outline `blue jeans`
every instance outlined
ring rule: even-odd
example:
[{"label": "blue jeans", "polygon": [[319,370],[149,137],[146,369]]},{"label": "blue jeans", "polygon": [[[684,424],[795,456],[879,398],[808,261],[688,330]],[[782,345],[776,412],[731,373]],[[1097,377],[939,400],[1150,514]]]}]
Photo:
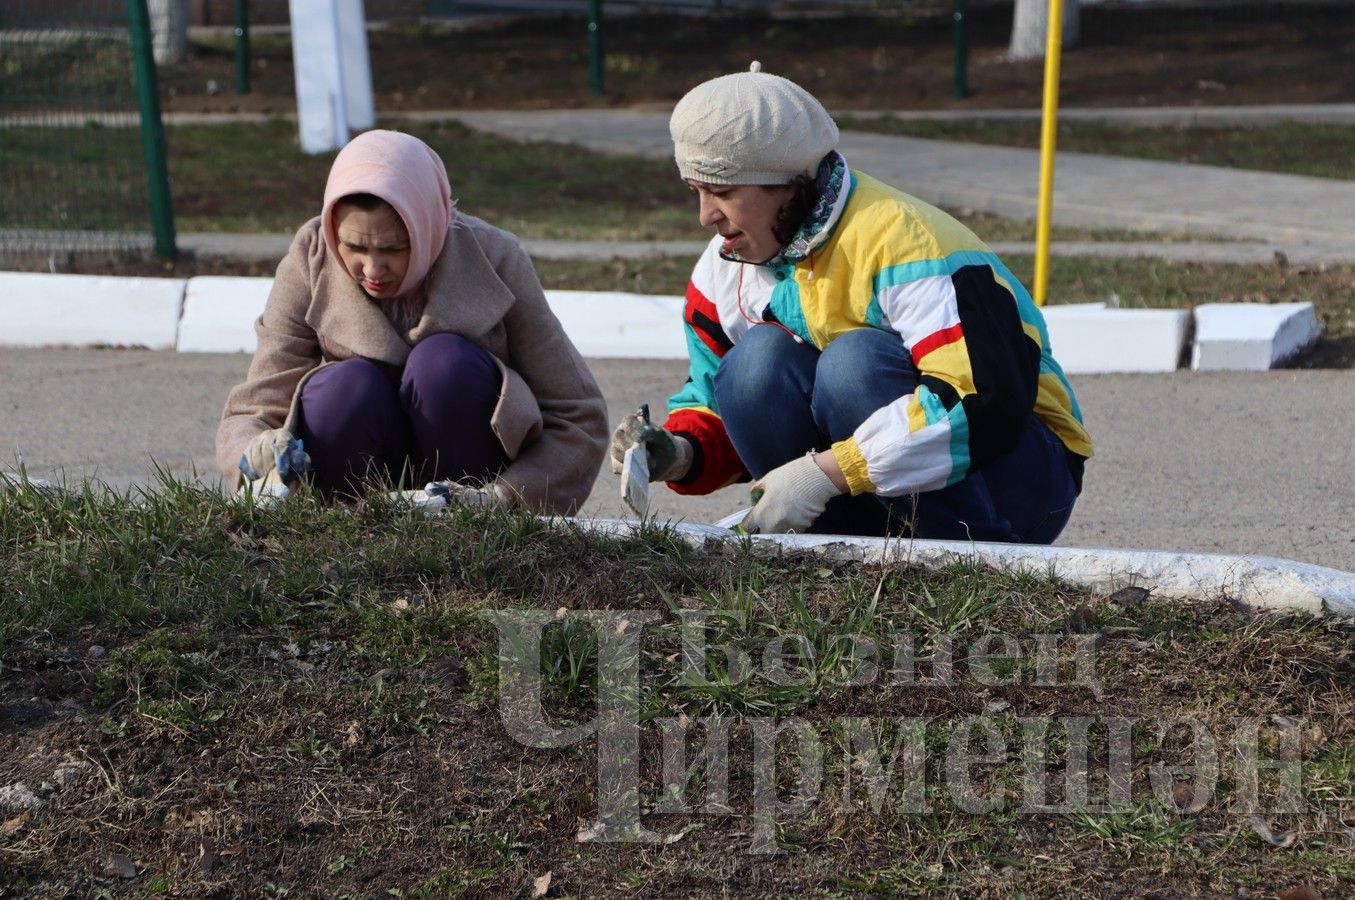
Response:
[{"label": "blue jeans", "polygon": [[[809,451],[827,450],[834,442],[848,438],[864,420],[881,407],[916,390],[921,378],[902,342],[892,334],[869,328],[845,333],[822,351],[798,342],[775,324],[755,325],[724,357],[715,377],[715,400],[733,446],[754,479]],[[835,497],[811,530],[816,533],[864,535],[912,534],[919,538],[1049,544],[1058,536],[1070,517],[1077,493],[1065,447],[1046,425],[1032,414],[1015,448],[953,485],[916,495],[887,498],[872,494]]]}]

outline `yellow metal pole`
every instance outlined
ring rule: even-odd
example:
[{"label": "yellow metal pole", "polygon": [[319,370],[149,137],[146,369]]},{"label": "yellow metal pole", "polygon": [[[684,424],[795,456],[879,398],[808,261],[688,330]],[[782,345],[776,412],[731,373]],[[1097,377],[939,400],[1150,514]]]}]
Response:
[{"label": "yellow metal pole", "polygon": [[1047,298],[1049,264],[1051,215],[1057,118],[1062,25],[1062,0],[1049,0],[1042,122],[1040,178],[1038,205],[1034,302],[1041,307]]}]

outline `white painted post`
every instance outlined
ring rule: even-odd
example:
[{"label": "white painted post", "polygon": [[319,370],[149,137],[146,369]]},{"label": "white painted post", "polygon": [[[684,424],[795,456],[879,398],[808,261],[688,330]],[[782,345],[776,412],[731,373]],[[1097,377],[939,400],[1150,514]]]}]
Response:
[{"label": "white painted post", "polygon": [[355,131],[367,130],[375,127],[375,116],[371,73],[366,33],[363,0],[338,0],[337,9],[339,44],[341,49],[343,93],[346,99],[345,117],[349,128]]},{"label": "white painted post", "polygon": [[[1014,60],[1041,59],[1045,56],[1047,40],[1049,0],[1016,0],[1013,10],[1013,23],[1009,46],[1008,57]],[[1080,37],[1079,0],[1065,0],[1063,10],[1062,33],[1062,45],[1066,48],[1076,46]]]},{"label": "white painted post", "polygon": [[344,146],[350,137],[350,129],[362,130],[374,126],[375,120],[362,0],[289,0],[298,109],[299,134],[303,151],[312,154],[328,152]]},{"label": "white painted post", "polygon": [[182,62],[186,55],[188,40],[188,29],[189,19],[188,0],[148,0],[147,6],[151,25],[153,54],[156,64],[161,65]]}]

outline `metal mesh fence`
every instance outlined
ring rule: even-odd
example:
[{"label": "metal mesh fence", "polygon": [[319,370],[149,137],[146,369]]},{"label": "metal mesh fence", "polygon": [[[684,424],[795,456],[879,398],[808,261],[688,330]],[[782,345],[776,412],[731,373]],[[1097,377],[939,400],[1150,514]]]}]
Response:
[{"label": "metal mesh fence", "polygon": [[77,250],[143,250],[152,246],[147,182],[125,0],[0,0],[0,255]]}]

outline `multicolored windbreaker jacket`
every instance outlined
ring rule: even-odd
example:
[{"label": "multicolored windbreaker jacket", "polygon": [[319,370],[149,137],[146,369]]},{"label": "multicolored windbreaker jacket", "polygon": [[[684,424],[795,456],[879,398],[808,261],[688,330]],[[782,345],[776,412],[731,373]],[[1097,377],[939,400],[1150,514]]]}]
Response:
[{"label": "multicolored windbreaker jacket", "polygon": [[846,167],[840,154],[831,154],[818,177],[825,197],[790,246],[765,265],[749,265],[721,255],[722,240],[716,235],[697,262],[686,293],[684,320],[690,363],[689,381],[670,400],[666,428],[693,440],[696,458],[685,478],[669,485],[679,493],[705,494],[747,476],[726,432],[714,397],[714,377],[722,358],[754,323],[775,322],[821,350],[846,331],[874,327],[899,336],[921,375],[919,389],[875,411],[850,437],[831,446],[854,494],[871,491],[890,496],[940,489],[1015,446],[1031,410],[1080,458],[1090,457],[1093,448],[1072,389],[1052,354],[1044,319],[1024,287],[990,249],[962,224],[938,209]]}]

